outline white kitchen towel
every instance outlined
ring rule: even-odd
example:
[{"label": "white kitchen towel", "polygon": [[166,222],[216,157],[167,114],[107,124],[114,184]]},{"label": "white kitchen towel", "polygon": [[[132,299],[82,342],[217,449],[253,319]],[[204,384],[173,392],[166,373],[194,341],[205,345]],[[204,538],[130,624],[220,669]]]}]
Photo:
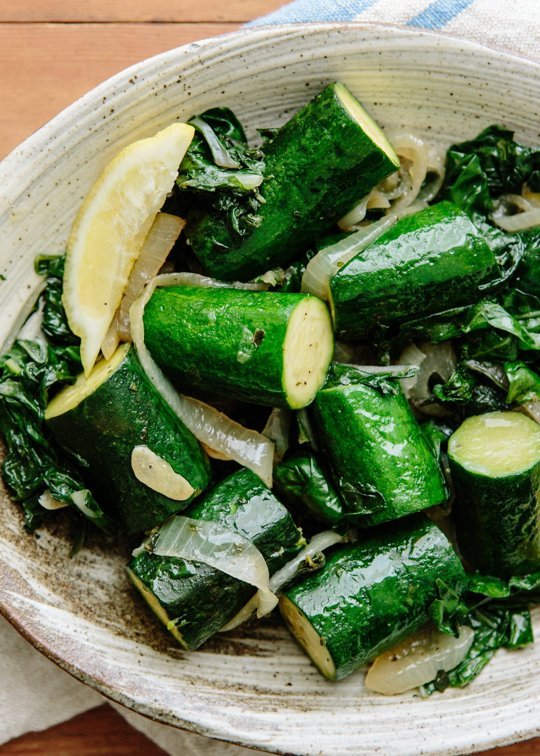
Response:
[{"label": "white kitchen towel", "polygon": [[[277,11],[248,25],[317,21],[366,21],[398,24],[441,31],[519,54],[540,59],[540,0],[370,0],[297,0]],[[5,621],[0,618],[0,680],[0,744],[31,730],[42,730],[104,702],[99,695],[74,680],[28,645]],[[138,715],[116,707],[135,727],[145,733],[173,756],[245,756],[250,750],[231,746],[151,722]]]}]

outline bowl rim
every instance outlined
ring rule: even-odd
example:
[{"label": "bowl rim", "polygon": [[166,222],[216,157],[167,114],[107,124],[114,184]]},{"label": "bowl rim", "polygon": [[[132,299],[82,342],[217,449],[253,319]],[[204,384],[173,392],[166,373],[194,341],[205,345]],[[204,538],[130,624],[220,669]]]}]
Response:
[{"label": "bowl rim", "polygon": [[[72,123],[80,107],[99,101],[103,94],[125,83],[142,69],[183,54],[219,46],[225,41],[257,36],[270,40],[274,37],[314,33],[326,30],[357,30],[389,35],[398,32],[412,38],[442,43],[446,46],[469,50],[472,54],[477,51],[516,61],[520,66],[529,65],[540,74],[540,61],[502,47],[482,44],[445,31],[424,29],[393,23],[354,21],[341,22],[325,21],[278,24],[263,24],[240,29],[171,48],[139,61],[109,77],[84,94],[41,126],[6,155],[0,162],[0,188],[11,173],[14,166],[37,149],[53,135],[60,137],[65,125]],[[213,732],[209,734],[198,728],[195,722],[191,728],[167,720],[148,703],[142,703],[124,692],[120,684],[115,687],[86,673],[68,658],[25,626],[23,619],[15,607],[0,602],[0,614],[37,650],[77,680],[87,685],[114,703],[119,704],[151,720],[188,733],[197,733],[226,744],[235,744],[261,751],[268,751],[254,743],[249,746],[239,740],[221,738]],[[485,739],[476,741],[472,750],[501,746],[540,735],[540,717],[538,724],[526,731],[493,738],[488,735]],[[458,747],[445,751],[445,753],[462,753]]]}]

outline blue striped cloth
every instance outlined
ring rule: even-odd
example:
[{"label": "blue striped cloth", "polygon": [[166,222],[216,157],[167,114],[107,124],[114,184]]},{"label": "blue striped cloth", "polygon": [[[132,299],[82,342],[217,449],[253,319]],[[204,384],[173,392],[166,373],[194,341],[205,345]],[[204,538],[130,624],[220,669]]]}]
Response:
[{"label": "blue striped cloth", "polygon": [[388,23],[446,32],[457,36],[540,60],[540,0],[295,0],[276,11],[249,23],[250,27],[263,25],[319,21],[337,22],[352,21]]}]

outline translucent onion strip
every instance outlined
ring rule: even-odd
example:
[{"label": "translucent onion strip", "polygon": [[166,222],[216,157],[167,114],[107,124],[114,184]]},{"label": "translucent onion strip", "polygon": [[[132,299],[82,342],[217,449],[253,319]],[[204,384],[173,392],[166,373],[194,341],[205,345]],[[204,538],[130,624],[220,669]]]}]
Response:
[{"label": "translucent onion strip", "polygon": [[[274,449],[273,443],[261,434],[237,423],[213,407],[198,400],[179,394],[155,362],[146,348],[144,341],[144,324],[143,319],[144,309],[156,286],[178,285],[189,284],[227,287],[227,284],[194,274],[180,273],[156,277],[148,284],[143,294],[132,306],[130,314],[133,341],[136,347],[138,356],[145,373],[176,414],[201,443],[228,459],[233,460],[257,474],[267,486],[271,487]],[[242,288],[261,288],[256,285],[246,285]]]},{"label": "translucent onion strip", "polygon": [[54,498],[49,490],[47,490],[39,496],[38,501],[43,508],[47,510],[52,511],[68,507],[70,502],[62,502]]},{"label": "translucent onion strip", "polygon": [[414,377],[402,379],[401,385],[407,398],[414,404],[429,414],[437,414],[437,403],[432,407],[425,404],[432,398],[431,383],[434,376],[438,378],[440,383],[446,383],[456,369],[457,361],[456,355],[451,342],[447,341],[437,344],[425,343],[418,346],[412,342],[404,349],[399,358],[399,364],[404,365],[414,365],[420,368]]},{"label": "translucent onion strip", "polygon": [[281,462],[289,447],[289,439],[292,412],[285,408],[273,408],[269,415],[267,422],[262,432],[263,435],[271,440],[275,444],[274,464]]},{"label": "translucent onion strip", "polygon": [[533,228],[540,225],[540,208],[535,208],[512,215],[501,216],[494,218],[495,224],[507,232],[514,232]]},{"label": "translucent onion strip", "polygon": [[[400,160],[401,166],[398,172],[400,180],[398,185],[394,190],[387,194],[388,198],[394,200],[393,209],[395,210],[401,207],[407,207],[415,201],[426,178],[428,169],[428,149],[426,144],[419,138],[409,133],[395,133],[388,136]],[[384,182],[379,188],[386,194]]]},{"label": "translucent onion strip", "polygon": [[309,261],[302,279],[302,291],[313,294],[324,300],[328,300],[329,294],[329,282],[338,269],[355,256],[376,239],[396,222],[397,217],[393,215],[388,215],[375,222],[364,227],[334,244],[323,249]]},{"label": "translucent onion strip", "polygon": [[[275,594],[296,575],[301,567],[306,561],[311,560],[317,554],[344,540],[344,536],[330,530],[319,533],[311,539],[310,543],[271,577],[269,583],[270,590]],[[236,628],[251,618],[257,607],[257,601],[255,596],[225,625],[221,628],[220,632],[227,632]]]},{"label": "translucent onion strip", "polygon": [[118,330],[120,338],[125,341],[131,341],[129,313],[132,304],[141,294],[146,283],[158,274],[171,251],[185,225],[185,220],[174,215],[159,212],[144,242],[141,252],[134,265],[118,312]]},{"label": "translucent onion strip", "polygon": [[387,695],[396,695],[421,686],[434,680],[439,671],[450,671],[463,661],[474,639],[474,632],[471,627],[461,626],[458,638],[428,627],[412,635],[375,659],[366,676],[365,685],[368,689]]},{"label": "translucent onion strip", "polygon": [[151,548],[155,555],[177,558],[204,563],[234,578],[257,588],[257,603],[259,616],[269,613],[277,605],[277,598],[271,591],[269,585],[270,580],[268,566],[262,554],[251,541],[238,533],[214,521],[197,520],[182,516],[173,516],[162,526]]}]

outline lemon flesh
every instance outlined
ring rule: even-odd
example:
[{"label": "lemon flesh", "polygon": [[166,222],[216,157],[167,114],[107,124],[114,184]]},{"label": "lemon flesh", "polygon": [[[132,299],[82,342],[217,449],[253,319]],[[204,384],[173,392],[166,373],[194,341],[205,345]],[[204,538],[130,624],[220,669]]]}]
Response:
[{"label": "lemon flesh", "polygon": [[93,185],[77,215],[68,241],[65,268],[63,302],[71,330],[81,338],[81,358],[85,375],[89,374],[96,360],[110,324],[119,305],[131,271],[154,220],[174,184],[180,163],[193,138],[194,130],[190,125],[177,123],[166,128],[149,138],[137,141],[126,147],[109,163]]}]

